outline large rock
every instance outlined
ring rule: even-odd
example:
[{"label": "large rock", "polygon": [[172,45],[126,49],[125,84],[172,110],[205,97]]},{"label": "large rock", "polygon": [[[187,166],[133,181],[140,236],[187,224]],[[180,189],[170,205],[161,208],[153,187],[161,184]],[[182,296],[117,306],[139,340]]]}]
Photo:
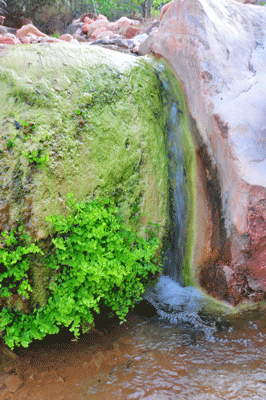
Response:
[{"label": "large rock", "polygon": [[197,203],[197,236],[194,259],[195,268],[194,278],[213,295],[217,294],[217,281],[225,289],[218,296],[235,304],[246,299],[258,300],[265,297],[266,287],[266,120],[265,112],[266,88],[265,70],[266,66],[266,7],[240,3],[230,0],[176,0],[170,4],[163,17],[153,48],[154,52],[169,61],[182,85],[187,101],[198,160]]},{"label": "large rock", "polygon": [[[0,111],[0,169],[0,231],[9,231],[22,223],[25,231],[39,242],[47,256],[53,226],[46,220],[49,215],[68,215],[67,193],[73,193],[77,201],[87,201],[99,196],[112,198],[118,205],[124,219],[144,237],[149,222],[157,223],[162,238],[167,221],[168,184],[167,179],[167,157],[164,138],[164,119],[159,84],[156,76],[148,65],[132,57],[101,48],[63,42],[52,44],[34,44],[30,46],[10,46],[1,52],[0,76],[1,104]],[[31,266],[33,275],[33,300],[44,306],[47,277],[41,272],[45,270],[45,260],[34,259]],[[17,294],[11,297],[11,305],[19,309],[29,311]],[[1,237],[0,249],[5,245]]]},{"label": "large rock", "polygon": [[[160,137],[160,127],[150,105],[148,94],[145,101],[143,97],[143,88],[153,87],[159,98],[159,89],[156,76],[150,70],[146,76],[147,82],[142,79],[142,73],[149,68],[131,57],[94,47],[61,43],[61,44],[21,46],[14,51],[10,47],[1,54],[0,79],[2,102],[0,111],[1,141],[1,191],[0,206],[2,211],[0,229],[8,229],[15,226],[20,214],[34,236],[39,239],[47,237],[50,228],[45,216],[68,211],[64,201],[68,192],[73,192],[78,200],[104,192],[109,193],[118,190],[123,201],[126,218],[129,212],[128,205],[136,194],[133,189],[133,176],[140,167],[143,172],[136,188],[141,206],[148,220],[164,224],[166,213],[164,191],[167,187],[166,168],[166,159],[164,155],[164,139]],[[128,178],[130,182],[129,197],[125,200],[124,185]],[[153,135],[157,136],[161,147],[155,149]],[[38,147],[40,150],[35,162],[29,154],[38,153]],[[49,156],[49,161],[41,163],[41,158],[45,155]],[[154,195],[157,190],[162,194],[156,200]],[[140,109],[136,98],[143,99]],[[135,165],[130,176],[130,166]],[[153,174],[154,167],[157,172]]]},{"label": "large rock", "polygon": [[38,37],[47,37],[47,35],[42,32],[35,27],[35,26],[31,24],[26,24],[28,25],[24,25],[19,29],[17,30],[16,34],[17,38],[23,37],[28,35],[33,34]]}]

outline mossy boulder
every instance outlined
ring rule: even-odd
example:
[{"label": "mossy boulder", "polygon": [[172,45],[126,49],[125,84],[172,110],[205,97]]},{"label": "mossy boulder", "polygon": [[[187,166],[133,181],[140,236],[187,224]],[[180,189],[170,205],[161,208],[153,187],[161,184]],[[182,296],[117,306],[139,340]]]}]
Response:
[{"label": "mossy boulder", "polygon": [[46,217],[55,214],[67,214],[68,210],[65,201],[67,193],[72,192],[78,201],[99,196],[113,196],[123,209],[124,216],[128,218],[137,207],[145,214],[143,225],[148,221],[159,223],[161,227],[165,226],[167,201],[167,163],[163,128],[164,122],[157,79],[148,66],[130,57],[101,49],[67,44],[48,46],[35,45],[9,48],[1,53],[0,79],[1,97],[0,119],[1,133],[0,146],[1,168],[0,198],[1,210],[1,230],[11,228],[20,220],[24,221],[27,228],[38,239],[46,238],[50,231]]},{"label": "mossy boulder", "polygon": [[[31,305],[23,306],[16,295],[9,305],[23,312],[30,312],[33,302],[44,306],[47,300],[46,288],[48,284],[44,263],[54,232],[52,223],[47,218],[52,215],[66,216],[71,212],[66,197],[71,192],[77,202],[89,202],[96,198],[109,198],[115,203],[126,224],[142,238],[150,222],[159,226],[158,235],[162,239],[167,226],[168,204],[167,155],[165,143],[165,123],[158,80],[147,63],[126,55],[93,47],[60,43],[49,45],[36,45],[5,48],[0,54],[0,86],[1,96],[0,119],[1,136],[0,141],[0,231],[8,232],[21,226],[22,230],[35,240],[44,253],[44,257],[37,253],[31,255],[31,277],[34,289],[31,298]],[[6,247],[3,239],[1,247]]]}]

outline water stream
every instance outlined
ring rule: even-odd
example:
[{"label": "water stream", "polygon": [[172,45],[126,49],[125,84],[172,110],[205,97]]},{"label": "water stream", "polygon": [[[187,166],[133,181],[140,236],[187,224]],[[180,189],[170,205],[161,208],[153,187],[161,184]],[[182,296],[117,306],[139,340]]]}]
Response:
[{"label": "water stream", "polygon": [[168,244],[165,256],[164,266],[165,274],[180,283],[184,283],[183,274],[186,256],[187,236],[187,232],[189,228],[189,212],[192,205],[190,199],[192,191],[192,184],[191,179],[188,179],[192,172],[191,168],[193,161],[188,159],[187,153],[191,151],[188,134],[186,123],[186,116],[184,100],[177,81],[167,64],[161,60],[153,60],[152,65],[161,87],[161,92],[162,100],[166,122],[167,146],[169,165],[169,205],[170,227],[168,237]]}]

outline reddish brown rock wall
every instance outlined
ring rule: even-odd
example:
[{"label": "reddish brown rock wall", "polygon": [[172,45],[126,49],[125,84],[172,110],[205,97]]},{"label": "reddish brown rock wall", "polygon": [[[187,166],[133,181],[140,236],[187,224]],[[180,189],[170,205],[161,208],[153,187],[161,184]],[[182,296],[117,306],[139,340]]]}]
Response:
[{"label": "reddish brown rock wall", "polygon": [[265,113],[263,108],[266,100],[266,82],[263,75],[266,67],[265,39],[266,35],[266,7],[247,5],[227,0],[174,0],[166,9],[153,45],[153,53],[166,58],[173,68],[182,86],[187,102],[198,161],[197,186],[197,226],[194,261],[195,268],[194,277],[212,296],[228,301],[233,304],[246,300],[258,301],[265,297],[266,289],[266,170]]}]

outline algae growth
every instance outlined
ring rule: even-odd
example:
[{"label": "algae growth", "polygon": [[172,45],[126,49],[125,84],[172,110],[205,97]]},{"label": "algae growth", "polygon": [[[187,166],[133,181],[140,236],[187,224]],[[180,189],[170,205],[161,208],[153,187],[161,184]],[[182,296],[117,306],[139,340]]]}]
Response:
[{"label": "algae growth", "polygon": [[[34,236],[39,239],[47,237],[50,229],[45,217],[56,214],[66,214],[68,210],[65,201],[67,193],[73,192],[78,201],[104,195],[114,196],[123,210],[124,217],[128,219],[134,213],[131,208],[145,214],[144,225],[148,221],[159,223],[161,227],[165,226],[167,211],[167,160],[165,152],[164,121],[158,85],[155,75],[143,64],[123,55],[115,56],[110,52],[97,48],[88,48],[61,44],[50,46],[27,46],[9,50],[1,57],[0,82],[3,104],[0,111],[2,168],[1,187],[1,204],[2,208],[9,204],[8,222],[1,227],[13,226],[18,219],[24,220]],[[25,124],[35,127],[31,132]]]},{"label": "algae growth", "polygon": [[[73,193],[77,202],[89,202],[96,198],[111,198],[118,207],[120,215],[129,227],[142,237],[146,237],[146,229],[150,223],[159,225],[158,237],[163,238],[168,222],[168,165],[165,138],[165,119],[157,77],[147,64],[128,56],[98,48],[60,43],[46,46],[36,45],[6,48],[1,54],[0,73],[0,85],[2,104],[0,111],[0,166],[1,170],[0,185],[0,230],[7,232],[19,227],[31,237],[41,249],[42,253],[29,255],[30,267],[30,282],[33,289],[30,300],[26,303],[16,292],[8,301],[8,306],[20,312],[30,313],[33,307],[45,307],[49,298],[48,285],[52,274],[47,272],[46,259],[49,254],[54,226],[46,218],[52,215],[67,216],[71,211],[66,200],[68,193]],[[1,246],[6,248],[3,240]]]}]

